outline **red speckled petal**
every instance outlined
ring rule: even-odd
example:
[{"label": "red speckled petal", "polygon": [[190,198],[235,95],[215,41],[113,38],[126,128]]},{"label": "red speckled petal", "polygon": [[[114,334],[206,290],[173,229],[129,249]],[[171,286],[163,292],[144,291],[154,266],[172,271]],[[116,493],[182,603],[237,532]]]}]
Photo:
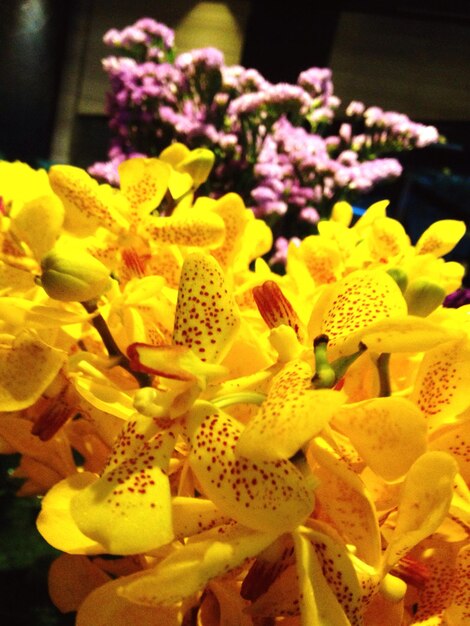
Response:
[{"label": "red speckled petal", "polygon": [[183,265],[177,303],[173,336],[173,343],[188,347],[202,360],[211,363],[220,362],[227,351],[239,327],[239,318],[234,299],[226,288],[224,276],[217,261],[210,256],[202,253],[194,253],[187,257]]},{"label": "red speckled petal", "polygon": [[254,459],[265,460],[287,459],[295,454],[303,445],[320,432],[345,400],[342,393],[332,390],[311,390],[312,369],[309,364],[301,360],[290,361],[273,379],[267,398],[256,415],[249,423],[241,435],[236,448],[237,453]]},{"label": "red speckled petal", "polygon": [[250,459],[236,453],[236,445],[243,428],[235,419],[207,403],[199,402],[191,412],[188,424],[192,448],[189,458],[190,465],[204,491],[206,496],[218,506],[222,512],[249,527],[257,530],[274,531],[279,533],[288,531],[304,521],[313,509],[313,491],[309,482],[289,460],[254,462]]},{"label": "red speckled petal", "polygon": [[360,477],[330,448],[319,439],[309,445],[307,457],[314,473],[319,480],[319,484],[315,492],[320,511],[324,511],[342,537],[345,543],[355,545],[357,557],[376,568],[380,562],[381,548],[380,536],[375,508]]},{"label": "red speckled petal", "polygon": [[138,436],[139,447],[135,443],[135,433],[128,429],[127,434],[123,434],[103,475],[94,483],[76,495],[71,502],[72,515],[80,530],[86,535],[99,542],[112,554],[133,554],[151,550],[170,542],[173,538],[171,507],[171,497],[167,472],[169,461],[175,442],[175,435],[170,431],[160,432],[152,440],[143,442]]},{"label": "red speckled petal", "polygon": [[298,532],[293,535],[295,548],[300,594],[300,604],[302,619],[302,624],[308,625],[343,626],[351,626],[351,624],[324,576],[321,563],[311,542],[303,533]]},{"label": "red speckled petal", "polygon": [[406,477],[401,494],[396,525],[389,542],[387,549],[385,562],[391,568],[416,545],[436,530],[447,515],[451,503],[454,479],[458,469],[456,462],[448,453],[436,451],[429,451],[420,456],[410,469]]},{"label": "red speckled petal", "polygon": [[447,427],[435,433],[429,443],[429,449],[445,451],[452,455],[459,465],[459,471],[466,484],[470,486],[470,420],[467,419]]},{"label": "red speckled petal", "polygon": [[261,533],[238,526],[220,526],[200,535],[182,547],[177,548],[154,568],[128,584],[124,583],[120,591],[123,597],[143,605],[152,606],[177,602],[203,589],[210,580],[226,573],[243,563],[246,559],[254,556],[268,546],[276,537],[275,533]]},{"label": "red speckled petal", "polygon": [[126,160],[119,165],[118,169],[120,180],[120,187],[122,192],[129,201],[132,209],[140,213],[149,213],[154,209],[158,208],[168,188],[168,182],[172,168],[166,163],[158,159],[146,158],[132,158]]},{"label": "red speckled petal", "polygon": [[419,407],[423,413],[430,421],[430,426],[437,425],[462,412],[470,405],[470,397],[468,391],[470,387],[470,343],[468,339],[449,342],[427,352],[422,361],[411,398]]},{"label": "red speckled petal", "polygon": [[208,211],[192,211],[183,212],[167,217],[149,217],[144,226],[142,235],[156,242],[162,243],[196,247],[215,248],[221,245],[225,236],[225,227],[223,219],[216,214]]},{"label": "red speckled petal", "polygon": [[427,450],[427,433],[426,420],[418,408],[409,400],[399,397],[384,397],[364,401],[356,404],[345,405],[335,414],[334,425],[347,435],[360,455],[373,471],[386,480],[392,481],[400,479],[419,456]]},{"label": "red speckled petal", "polygon": [[326,291],[319,299],[313,309],[309,324],[309,334],[311,338],[324,333],[330,338],[329,351],[332,359],[347,354],[355,352],[358,348],[359,339],[356,335],[378,320],[395,317],[403,317],[407,315],[407,305],[397,284],[386,272],[379,270],[359,270],[350,274]]},{"label": "red speckled petal", "polygon": [[345,546],[335,541],[324,533],[309,529],[301,532],[309,539],[313,546],[321,566],[322,574],[348,618],[352,626],[362,626],[363,594],[359,580],[349,554]]},{"label": "red speckled petal", "polygon": [[448,611],[448,615],[451,623],[458,624],[463,624],[470,623],[470,587],[469,583],[470,579],[470,545],[466,545],[460,551],[457,559],[456,586],[454,590],[453,602]]},{"label": "red speckled petal", "polygon": [[53,190],[64,204],[65,212],[65,220],[64,227],[72,233],[80,237],[94,234],[97,227],[102,226],[113,232],[120,231],[128,227],[126,220],[122,219],[116,211],[110,210],[109,201],[105,186],[101,187],[93,178],[80,168],[69,165],[53,165],[49,170],[49,181]]}]

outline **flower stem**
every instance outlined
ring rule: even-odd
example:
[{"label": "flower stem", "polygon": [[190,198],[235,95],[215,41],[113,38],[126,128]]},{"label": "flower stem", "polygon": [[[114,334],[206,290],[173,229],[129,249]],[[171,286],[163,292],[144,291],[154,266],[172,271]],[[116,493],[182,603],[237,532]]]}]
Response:
[{"label": "flower stem", "polygon": [[86,301],[81,303],[88,313],[94,314],[91,323],[99,334],[110,357],[116,359],[116,365],[121,367],[130,373],[136,380],[141,388],[151,386],[151,378],[147,373],[141,372],[136,372],[131,368],[129,360],[121,351],[114,339],[109,329],[105,320],[99,312],[95,301]]},{"label": "flower stem", "polygon": [[391,388],[389,367],[390,357],[390,353],[383,353],[378,356],[377,362],[377,366],[379,377],[380,390],[379,391],[379,397],[387,397],[391,395]]}]

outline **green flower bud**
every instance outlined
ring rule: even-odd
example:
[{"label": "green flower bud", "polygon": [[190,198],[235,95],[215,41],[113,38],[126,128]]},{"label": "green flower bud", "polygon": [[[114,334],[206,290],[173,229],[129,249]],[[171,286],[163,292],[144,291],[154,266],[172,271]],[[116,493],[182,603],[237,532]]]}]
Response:
[{"label": "green flower bud", "polygon": [[206,181],[214,164],[215,156],[213,152],[205,148],[196,148],[191,151],[183,160],[179,162],[176,168],[179,172],[187,173],[193,178],[194,186],[196,188]]},{"label": "green flower bud", "polygon": [[96,299],[111,286],[110,272],[106,266],[94,257],[82,250],[75,250],[69,251],[52,250],[44,256],[41,262],[42,275],[36,280],[51,298],[63,301],[74,301],[83,302]]},{"label": "green flower bud", "polygon": [[399,287],[403,294],[406,290],[408,282],[408,278],[406,272],[400,268],[391,268],[386,271],[393,279]]},{"label": "green flower bud", "polygon": [[412,281],[408,286],[405,292],[404,296],[408,306],[408,314],[418,316],[425,317],[434,311],[437,307],[441,305],[446,295],[445,290],[438,284],[426,278],[419,278]]}]

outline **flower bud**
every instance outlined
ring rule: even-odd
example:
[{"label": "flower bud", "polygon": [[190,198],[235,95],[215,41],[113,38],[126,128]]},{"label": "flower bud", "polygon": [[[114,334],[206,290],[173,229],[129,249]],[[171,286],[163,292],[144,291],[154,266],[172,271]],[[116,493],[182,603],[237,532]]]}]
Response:
[{"label": "flower bud", "polygon": [[427,316],[443,303],[446,293],[443,287],[432,281],[426,278],[419,278],[412,281],[408,286],[404,294],[408,307],[408,314],[423,317]]},{"label": "flower bud", "polygon": [[408,278],[406,273],[403,269],[399,268],[391,268],[386,271],[393,279],[399,287],[403,294],[406,290],[408,282]]},{"label": "flower bud", "polygon": [[205,148],[196,148],[189,153],[176,167],[177,171],[188,174],[192,177],[194,184],[194,188],[196,188],[206,181],[214,164],[215,156],[213,152]]},{"label": "flower bud", "polygon": [[44,256],[41,262],[42,274],[37,281],[51,298],[63,301],[73,301],[84,302],[97,298],[111,286],[111,281],[108,268],[97,259],[82,250],[75,250],[70,251],[60,250],[52,250]]}]

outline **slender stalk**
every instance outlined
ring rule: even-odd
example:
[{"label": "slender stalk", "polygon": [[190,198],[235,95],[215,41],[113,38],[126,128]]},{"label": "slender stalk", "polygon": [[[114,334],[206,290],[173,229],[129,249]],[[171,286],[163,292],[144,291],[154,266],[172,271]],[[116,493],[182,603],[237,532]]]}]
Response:
[{"label": "slender stalk", "polygon": [[108,353],[111,358],[116,359],[116,366],[120,366],[131,374],[138,383],[140,387],[146,387],[151,386],[151,378],[147,373],[134,371],[131,367],[130,362],[126,355],[121,351],[114,339],[102,315],[98,312],[98,308],[95,302],[91,301],[81,302],[87,312],[94,315],[90,321],[99,334]]},{"label": "slender stalk", "polygon": [[391,387],[389,367],[390,357],[390,353],[383,353],[378,356],[377,362],[377,366],[379,377],[379,382],[380,386],[379,397],[387,397],[391,395]]}]

